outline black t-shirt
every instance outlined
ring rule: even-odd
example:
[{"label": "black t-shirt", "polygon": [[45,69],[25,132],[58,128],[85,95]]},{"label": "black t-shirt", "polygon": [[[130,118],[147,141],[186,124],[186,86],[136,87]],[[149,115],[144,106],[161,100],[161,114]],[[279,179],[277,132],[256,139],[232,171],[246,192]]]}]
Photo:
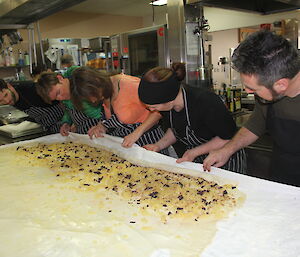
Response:
[{"label": "black t-shirt", "polygon": [[19,95],[19,99],[15,105],[14,106],[19,109],[24,111],[25,110],[29,109],[31,107],[49,107],[59,103],[58,102],[58,101],[53,102],[53,104],[49,104],[45,103],[41,97],[37,94],[36,89],[36,84],[32,81],[24,81],[20,82],[13,82],[11,83]]},{"label": "black t-shirt", "polygon": [[[230,139],[233,137],[237,129],[236,125],[231,115],[219,97],[214,93],[204,89],[197,88],[185,87],[188,114],[192,129],[197,137],[209,140],[217,136],[225,140]],[[179,137],[184,137],[186,132],[187,121],[185,107],[179,113],[172,109],[173,125]],[[170,112],[162,112],[163,118],[164,126],[171,127],[170,120]]]},{"label": "black t-shirt", "polygon": [[64,114],[64,111],[59,101],[55,101],[51,104],[45,103],[41,97],[37,94],[36,89],[35,82],[30,81],[20,82],[15,82],[11,83],[19,95],[19,101],[13,106],[23,111],[29,115],[30,120],[34,121],[42,125],[45,130],[51,133],[58,133],[61,125],[61,120]]}]

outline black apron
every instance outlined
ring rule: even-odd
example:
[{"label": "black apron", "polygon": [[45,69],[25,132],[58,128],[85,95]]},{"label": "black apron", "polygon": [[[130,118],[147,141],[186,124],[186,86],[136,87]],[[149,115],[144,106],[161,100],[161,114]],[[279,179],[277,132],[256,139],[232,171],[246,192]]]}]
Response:
[{"label": "black apron", "polygon": [[76,127],[76,133],[83,134],[87,134],[88,130],[92,127],[97,125],[101,119],[99,118],[91,118],[89,117],[81,111],[67,107],[66,105],[65,107],[67,111],[68,111],[73,123]]},{"label": "black apron", "polygon": [[[184,105],[184,109],[186,117],[186,120],[185,135],[180,135],[176,132],[176,128],[174,126],[173,118],[172,114],[172,110],[170,110],[170,120],[171,128],[177,140],[181,142],[186,146],[186,150],[188,150],[196,147],[206,143],[209,141],[196,135],[191,126],[187,104],[186,92],[184,88],[182,88],[183,93]],[[245,174],[246,170],[246,157],[245,153],[243,149],[242,149],[238,151],[233,155],[232,155],[228,162],[223,166],[221,168],[232,171]],[[201,163],[203,163],[204,159],[208,156],[208,154],[204,154],[199,156],[195,158],[194,162]]]},{"label": "black apron", "polygon": [[271,164],[271,179],[275,181],[297,186],[300,186],[300,121],[284,119],[284,118],[277,117],[273,107],[271,103],[270,106],[268,106],[266,123],[268,132],[270,133],[274,142],[273,149],[272,159]]}]

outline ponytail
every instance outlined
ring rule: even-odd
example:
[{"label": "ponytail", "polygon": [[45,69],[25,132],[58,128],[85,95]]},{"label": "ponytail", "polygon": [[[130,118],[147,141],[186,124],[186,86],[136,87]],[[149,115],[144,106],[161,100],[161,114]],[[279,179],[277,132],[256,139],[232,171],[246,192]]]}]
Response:
[{"label": "ponytail", "polygon": [[171,66],[171,70],[175,73],[177,78],[179,81],[183,81],[185,79],[186,73],[185,63],[177,62],[173,62]]}]

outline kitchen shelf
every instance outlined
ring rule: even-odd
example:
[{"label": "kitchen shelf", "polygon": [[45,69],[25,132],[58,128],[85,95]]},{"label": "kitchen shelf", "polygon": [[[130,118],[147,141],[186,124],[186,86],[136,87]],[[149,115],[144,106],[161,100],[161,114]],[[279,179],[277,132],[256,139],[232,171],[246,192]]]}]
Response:
[{"label": "kitchen shelf", "polygon": [[16,68],[14,69],[19,68],[25,68],[29,67],[29,65],[19,66],[20,65],[17,65],[13,66],[0,66],[0,69],[9,69]]}]

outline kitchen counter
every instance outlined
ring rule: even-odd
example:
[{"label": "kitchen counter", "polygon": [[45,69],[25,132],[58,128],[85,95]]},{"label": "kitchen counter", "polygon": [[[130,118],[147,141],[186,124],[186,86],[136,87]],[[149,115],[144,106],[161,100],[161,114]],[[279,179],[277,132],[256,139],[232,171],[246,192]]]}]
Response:
[{"label": "kitchen counter", "polygon": [[14,138],[7,137],[2,135],[0,135],[0,145],[4,145],[17,142],[33,139],[47,135],[44,131],[43,133],[39,133],[26,136]]}]

